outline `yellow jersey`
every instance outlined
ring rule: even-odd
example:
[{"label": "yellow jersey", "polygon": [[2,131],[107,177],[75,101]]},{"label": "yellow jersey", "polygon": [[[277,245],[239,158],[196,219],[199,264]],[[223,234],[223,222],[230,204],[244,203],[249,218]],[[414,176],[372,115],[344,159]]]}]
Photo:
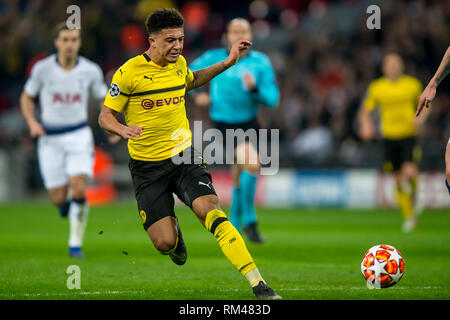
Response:
[{"label": "yellow jersey", "polygon": [[128,141],[128,148],[130,157],[136,160],[151,161],[158,161],[167,159],[179,153],[192,144],[192,137],[185,109],[185,96],[186,84],[194,79],[193,75],[187,66],[185,58],[180,55],[177,61],[162,67],[154,63],[145,53],[129,60],[116,71],[113,77],[110,89],[105,99],[104,105],[118,112],[123,112],[127,126],[134,124],[143,128],[142,136]]},{"label": "yellow jersey", "polygon": [[416,134],[414,123],[416,109],[422,90],[422,85],[420,81],[412,76],[402,75],[396,82],[392,82],[385,77],[381,77],[371,82],[368,88],[366,96],[363,102],[363,107],[368,110],[371,111],[378,107],[380,111],[381,127],[381,133],[384,138],[396,140],[411,137]]}]

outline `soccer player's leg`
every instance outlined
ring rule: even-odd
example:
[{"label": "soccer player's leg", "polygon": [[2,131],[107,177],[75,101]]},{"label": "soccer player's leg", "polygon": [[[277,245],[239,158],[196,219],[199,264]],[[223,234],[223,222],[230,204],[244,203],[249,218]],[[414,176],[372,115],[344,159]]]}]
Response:
[{"label": "soccer player's leg", "polygon": [[84,175],[75,175],[70,178],[71,199],[68,213],[70,225],[69,244],[69,256],[81,258],[84,257],[82,250],[83,241],[86,228],[89,211],[89,205],[86,200],[86,193],[88,182],[88,176]]},{"label": "soccer player's leg", "polygon": [[[221,133],[223,138],[221,147],[223,151],[224,159],[224,163],[231,166],[230,170],[233,185],[232,190],[230,209],[230,213],[229,217],[230,221],[236,229],[240,232],[242,221],[242,206],[241,204],[242,200],[240,184],[239,182],[242,169],[241,165],[236,164],[236,145],[237,147],[236,139],[233,139],[227,142],[227,130],[235,130],[237,126],[219,122],[214,122],[214,127],[218,129]],[[232,141],[233,145],[230,151],[227,147],[227,144],[231,142]],[[234,163],[228,163],[231,159]],[[229,151],[232,154],[228,154]]]},{"label": "soccer player's leg", "polygon": [[64,218],[67,217],[69,210],[70,205],[70,201],[67,199],[68,195],[68,185],[62,185],[64,186],[56,187],[52,188],[48,190],[49,195],[52,202],[56,207],[58,207],[60,215]]},{"label": "soccer player's leg", "polygon": [[242,210],[244,230],[249,240],[255,243],[263,243],[264,241],[257,227],[257,219],[255,207],[255,197],[257,182],[260,170],[260,163],[257,150],[250,141],[238,145],[236,149],[236,159],[238,164],[241,168],[241,173],[239,178],[241,206]]},{"label": "soccer player's leg", "polygon": [[187,256],[186,250],[177,219],[174,212],[174,201],[172,193],[168,189],[168,185],[167,181],[161,180],[144,187],[138,189],[136,196],[139,214],[142,220],[143,226],[156,249],[163,255],[168,255],[176,265],[182,265],[186,262]]},{"label": "soccer player's leg", "polygon": [[420,149],[416,144],[415,137],[410,137],[412,138],[403,139],[398,142],[399,148],[398,147],[396,169],[399,169],[400,179],[401,195],[403,203],[403,209],[402,211],[404,220],[402,228],[404,232],[409,232],[417,227],[417,220],[415,212],[415,207],[417,196],[416,198],[418,174],[418,166],[417,164],[420,160]]},{"label": "soccer player's leg", "polygon": [[176,184],[176,194],[182,201],[192,209],[203,226],[214,235],[222,251],[226,257],[249,282],[252,287],[255,294],[260,298],[268,298],[275,299],[280,298],[265,282],[262,278],[251,256],[246,247],[244,240],[236,228],[231,224],[226,215],[221,209],[219,205],[219,201],[213,186],[210,174],[208,172],[205,164],[199,165],[193,164],[184,166],[177,175]]},{"label": "soccer player's leg", "polygon": [[187,255],[185,246],[174,210],[174,200],[172,191],[170,189],[170,182],[171,174],[170,163],[165,162],[158,164],[130,159],[129,166],[133,182],[138,208],[138,212],[142,220],[143,227],[149,236],[155,248],[163,255],[168,255],[176,264],[181,265],[186,262]]},{"label": "soccer player's leg", "polygon": [[414,202],[417,182],[417,167],[415,163],[409,162],[405,162],[402,166],[400,172],[398,173],[400,181],[400,193],[399,198],[402,203],[402,212],[404,220],[402,228],[404,232],[409,232],[417,227],[417,219],[414,213]]},{"label": "soccer player's leg", "polygon": [[403,146],[401,142],[397,140],[393,140],[385,139],[384,142],[385,161],[384,170],[386,172],[390,172],[393,174],[395,182],[395,196],[402,216],[404,221],[403,224],[403,230],[410,229],[412,230],[414,226],[413,207],[412,199],[410,196],[410,188],[406,182],[402,173],[402,166],[404,162],[404,155]]},{"label": "soccer player's leg", "polygon": [[[147,232],[154,246],[161,254],[165,255],[169,255],[173,262],[178,265],[182,265],[186,262],[187,256],[186,248],[182,239],[181,233],[176,217],[172,216],[166,216],[151,224],[147,230]],[[179,245],[183,242],[182,246]]]},{"label": "soccer player's leg", "polygon": [[68,246],[70,256],[75,257],[83,257],[82,248],[90,207],[86,199],[86,193],[89,180],[93,175],[94,155],[94,147],[92,131],[89,127],[85,127],[64,136],[63,141],[65,148],[65,169],[67,174],[70,178],[71,202],[70,200],[69,213],[70,233]]},{"label": "soccer player's leg", "polygon": [[64,151],[60,145],[57,137],[45,136],[39,138],[37,147],[39,164],[41,176],[45,187],[48,192],[52,202],[59,210],[59,212],[62,217],[67,217],[70,203],[67,199],[68,193],[68,184],[69,180],[65,170],[65,166]]},{"label": "soccer player's leg", "polygon": [[281,297],[274,292],[266,283],[262,277],[253,259],[247,249],[244,241],[242,237],[235,227],[231,224],[226,215],[221,209],[219,205],[218,197],[213,194],[208,195],[204,195],[194,199],[192,203],[192,209],[204,227],[214,235],[224,255],[247,280],[252,288],[254,293],[258,298],[271,299],[280,299]]},{"label": "soccer player's leg", "polygon": [[242,204],[241,206],[242,198],[240,184],[239,179],[240,181],[241,170],[242,172],[241,165],[233,164],[231,168],[231,173],[233,184],[232,192],[232,196],[230,210],[230,221],[237,230],[240,231],[242,220]]}]

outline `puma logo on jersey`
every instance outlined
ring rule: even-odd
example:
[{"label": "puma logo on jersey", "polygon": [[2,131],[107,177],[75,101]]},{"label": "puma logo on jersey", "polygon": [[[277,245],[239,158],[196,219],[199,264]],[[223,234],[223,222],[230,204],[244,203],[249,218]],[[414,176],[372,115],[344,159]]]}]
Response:
[{"label": "puma logo on jersey", "polygon": [[204,185],[211,189],[211,185],[210,187],[211,182],[207,183],[201,182],[203,181],[199,181],[198,184],[200,185]]}]

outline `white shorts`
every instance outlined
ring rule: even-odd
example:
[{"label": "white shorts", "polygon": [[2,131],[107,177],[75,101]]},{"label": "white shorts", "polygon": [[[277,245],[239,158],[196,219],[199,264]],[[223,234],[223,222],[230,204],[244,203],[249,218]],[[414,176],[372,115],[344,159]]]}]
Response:
[{"label": "white shorts", "polygon": [[85,175],[89,177],[93,176],[94,152],[94,140],[91,128],[87,126],[67,133],[42,136],[38,140],[38,155],[41,174],[46,189],[50,189],[62,186],[67,185],[70,177],[80,175]]}]

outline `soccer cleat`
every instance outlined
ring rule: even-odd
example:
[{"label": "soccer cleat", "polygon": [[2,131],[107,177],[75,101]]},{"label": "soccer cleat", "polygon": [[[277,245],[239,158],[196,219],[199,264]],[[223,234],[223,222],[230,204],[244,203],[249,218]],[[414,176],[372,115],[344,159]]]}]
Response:
[{"label": "soccer cleat", "polygon": [[414,217],[410,217],[412,218],[405,219],[403,223],[402,230],[404,233],[408,233],[414,230],[417,226],[417,219]]},{"label": "soccer cleat", "polygon": [[256,286],[252,288],[254,293],[258,299],[271,299],[273,300],[282,299],[282,297],[275,293],[273,289],[270,288],[267,284],[262,281],[260,281],[257,286]]},{"label": "soccer cleat", "polygon": [[69,255],[74,258],[85,258],[85,257],[81,250],[81,247],[69,247]]},{"label": "soccer cleat", "polygon": [[185,244],[182,235],[181,230],[178,223],[178,219],[176,219],[176,225],[178,233],[178,242],[176,248],[173,253],[169,254],[169,256],[174,263],[178,265],[184,265],[187,259],[187,252]]},{"label": "soccer cleat", "polygon": [[254,243],[260,244],[264,243],[264,239],[263,238],[259,232],[256,223],[253,223],[249,225],[245,227],[244,226],[244,231],[247,236],[248,240]]}]

